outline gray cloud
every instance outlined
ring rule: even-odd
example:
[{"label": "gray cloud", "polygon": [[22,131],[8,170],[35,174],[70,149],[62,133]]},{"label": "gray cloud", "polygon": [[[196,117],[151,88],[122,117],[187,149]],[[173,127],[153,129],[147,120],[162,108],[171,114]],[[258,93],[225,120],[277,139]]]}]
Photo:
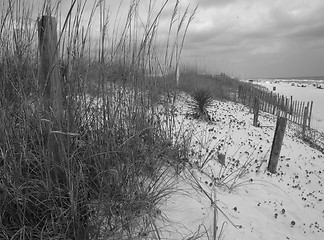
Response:
[{"label": "gray cloud", "polygon": [[195,0],[193,1],[192,2],[192,3],[197,4],[202,7],[207,8],[213,7],[224,6],[228,5],[233,4],[238,1],[240,0]]},{"label": "gray cloud", "polygon": [[[182,62],[190,61],[199,63],[214,71],[222,71],[226,70],[242,76],[265,76],[302,75],[324,75],[323,65],[324,59],[324,0],[208,0],[180,0],[180,13],[184,12],[185,7],[190,3],[190,11],[198,4],[199,8],[192,23],[189,28],[185,42]],[[175,2],[171,0],[161,16],[159,30],[160,36],[159,43],[166,39],[169,24]],[[113,27],[118,6],[114,0],[107,0],[107,7],[110,11],[110,27]],[[142,0],[139,15],[144,23],[147,18],[149,0]],[[120,14],[126,14],[131,1],[125,0]],[[62,0],[61,11],[67,11],[71,1]],[[40,9],[44,0],[33,0],[35,9]],[[155,0],[155,13],[157,12],[163,1]],[[90,12],[90,7],[86,8],[86,14]],[[93,0],[88,0],[91,7]],[[121,19],[119,31],[123,23]],[[94,29],[98,24],[93,23]]]},{"label": "gray cloud", "polygon": [[215,62],[227,61],[227,68],[238,74],[260,76],[265,75],[269,76],[296,75],[324,75],[323,67],[318,62],[324,62],[324,16],[324,2],[320,0],[305,1],[299,0],[284,1],[278,0],[246,0],[228,1],[196,0],[199,5],[199,10],[188,34],[185,47],[186,57],[206,59],[215,58]]}]

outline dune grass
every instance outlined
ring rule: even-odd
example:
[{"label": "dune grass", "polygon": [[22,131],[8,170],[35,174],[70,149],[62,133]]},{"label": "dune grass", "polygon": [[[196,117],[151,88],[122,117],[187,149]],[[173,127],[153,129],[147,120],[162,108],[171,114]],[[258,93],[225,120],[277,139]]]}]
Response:
[{"label": "dune grass", "polygon": [[[175,107],[178,89],[197,97],[194,111],[204,115],[212,99],[234,100],[240,82],[225,75],[211,76],[189,71],[181,71],[178,83],[177,76],[185,36],[196,9],[185,8],[184,13],[180,12],[179,1],[172,2],[165,0],[157,10],[152,2],[147,6],[150,10],[145,23],[139,18],[140,4],[136,1],[131,1],[124,20],[117,14],[112,20],[105,1],[96,1],[89,7],[89,2],[72,0],[67,6],[66,16],[62,16],[62,2],[58,1],[50,5],[46,5],[35,15],[35,6],[28,1],[7,0],[1,3],[0,49],[0,239],[160,239],[160,234],[154,219],[161,213],[157,207],[162,200],[174,191],[174,174],[179,174],[189,157],[190,134],[184,134],[181,127],[177,127]],[[58,21],[58,60],[54,67],[59,68],[63,98],[63,117],[58,125],[51,112],[43,106],[43,93],[39,83],[39,63],[36,18],[44,14],[54,15]],[[173,8],[163,55],[157,47],[160,17],[168,5]],[[216,151],[202,157],[201,168],[212,158],[216,158]],[[57,151],[53,153],[49,148],[54,141],[59,142]],[[208,93],[196,89],[209,89]],[[216,204],[214,210],[218,211]]]},{"label": "dune grass", "polygon": [[187,69],[183,71],[180,78],[180,82],[178,86],[179,89],[188,93],[192,94],[198,89],[208,89],[213,99],[224,101],[230,100],[235,102],[235,94],[237,93],[238,87],[241,83],[238,79],[229,77],[223,74],[219,75],[204,74],[200,74],[194,70]]},{"label": "dune grass", "polygon": [[[184,40],[172,37],[171,30],[175,27],[177,32],[186,31],[185,22],[193,17],[188,8],[181,18],[181,25],[177,25],[174,16],[169,30],[168,46],[161,62],[154,49],[159,19],[169,1],[165,1],[161,7],[149,15],[146,23],[139,25],[138,4],[134,1],[130,3],[127,17],[122,27],[116,23],[112,28],[113,37],[108,36],[109,15],[104,1],[95,2],[88,18],[83,22],[86,1],[71,1],[67,15],[62,17],[59,11],[62,7],[60,1],[50,6],[45,5],[38,15],[49,14],[58,16],[60,30],[58,48],[60,75],[63,87],[63,100],[64,112],[59,128],[55,128],[55,122],[49,117],[52,114],[43,109],[42,90],[39,86],[38,71],[37,26],[32,5],[27,1],[16,1],[10,0],[2,4],[1,13],[0,40],[0,179],[0,239],[118,239],[147,238],[160,236],[153,220],[159,213],[156,205],[173,191],[173,171],[185,156],[187,151],[181,137],[174,139],[175,133],[174,123],[175,113],[171,110],[174,103],[169,84],[153,77],[156,72],[174,69],[174,63],[178,64],[180,56],[180,49],[172,46]],[[60,142],[58,151],[54,152],[60,161],[53,161],[53,152],[49,151],[49,146],[54,141]],[[95,26],[99,26],[99,38],[91,38]],[[176,4],[172,15],[177,16],[181,14]]]}]

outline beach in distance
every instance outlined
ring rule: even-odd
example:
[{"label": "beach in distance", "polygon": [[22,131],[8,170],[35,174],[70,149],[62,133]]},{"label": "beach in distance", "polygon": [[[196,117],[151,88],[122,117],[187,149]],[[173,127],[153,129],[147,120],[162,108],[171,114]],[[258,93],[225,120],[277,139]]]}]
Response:
[{"label": "beach in distance", "polygon": [[254,83],[256,83],[267,88],[269,90],[279,94],[284,95],[289,98],[291,95],[293,98],[293,100],[308,102],[313,101],[313,105],[311,123],[311,127],[321,132],[324,132],[324,77],[319,78],[317,79],[262,79],[254,80]]}]

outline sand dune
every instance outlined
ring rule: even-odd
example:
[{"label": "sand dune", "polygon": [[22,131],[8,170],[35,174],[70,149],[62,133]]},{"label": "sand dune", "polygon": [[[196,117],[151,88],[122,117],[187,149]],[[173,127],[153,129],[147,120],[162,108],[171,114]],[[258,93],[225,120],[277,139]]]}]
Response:
[{"label": "sand dune", "polygon": [[[280,157],[277,174],[271,174],[266,170],[275,126],[275,121],[274,117],[264,114],[260,117],[260,127],[252,127],[253,116],[244,105],[228,102],[216,102],[211,112],[213,121],[209,123],[186,118],[185,113],[185,95],[178,103],[178,125],[193,135],[191,146],[192,152],[187,168],[179,177],[177,183],[178,191],[165,201],[161,207],[163,218],[156,222],[162,233],[161,239],[212,239],[214,224],[218,226],[217,236],[221,235],[221,239],[235,240],[274,239],[278,240],[291,239],[297,240],[306,239],[311,239],[315,240],[324,239],[324,156],[318,151],[311,148],[296,137],[296,128],[288,124]],[[219,162],[219,152],[225,156],[225,162]],[[216,224],[214,212],[216,206],[218,207]],[[215,201],[216,205],[211,204],[211,199]]]}]

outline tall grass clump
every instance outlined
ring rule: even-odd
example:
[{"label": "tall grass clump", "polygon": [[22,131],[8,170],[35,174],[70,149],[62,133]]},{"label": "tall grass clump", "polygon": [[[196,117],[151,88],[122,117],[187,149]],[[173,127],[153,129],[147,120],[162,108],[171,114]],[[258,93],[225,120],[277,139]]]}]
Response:
[{"label": "tall grass clump", "polygon": [[[124,21],[119,21],[118,11],[113,28],[109,29],[111,19],[104,1],[96,1],[92,6],[89,2],[72,0],[69,4],[59,1],[52,5],[44,5],[38,15],[51,15],[57,17],[59,30],[57,48],[58,60],[51,69],[58,69],[62,86],[63,113],[61,119],[56,118],[52,108],[44,108],[44,92],[39,83],[39,62],[37,36],[37,17],[30,1],[17,1],[9,0],[1,3],[0,48],[0,216],[0,239],[125,239],[159,237],[159,230],[153,221],[160,212],[157,205],[173,191],[173,167],[185,157],[187,145],[174,139],[175,113],[171,110],[174,99],[168,86],[154,76],[163,69],[172,69],[169,65],[164,68],[162,62],[155,48],[159,19],[168,2],[164,2],[160,9],[154,10],[152,2],[149,6],[150,12],[145,23],[139,18],[140,4],[136,1],[131,1]],[[171,33],[167,44],[174,44],[180,39],[173,39]],[[168,54],[168,58],[179,56],[179,50]],[[161,99],[167,103],[161,105]],[[176,16],[179,10],[175,7]]]},{"label": "tall grass clump", "polygon": [[208,111],[211,106],[212,108],[213,103],[213,99],[211,93],[208,89],[201,88],[193,91],[190,96],[191,97],[188,102],[189,112],[187,113],[197,119],[202,119],[206,121],[210,121],[210,116]]}]

